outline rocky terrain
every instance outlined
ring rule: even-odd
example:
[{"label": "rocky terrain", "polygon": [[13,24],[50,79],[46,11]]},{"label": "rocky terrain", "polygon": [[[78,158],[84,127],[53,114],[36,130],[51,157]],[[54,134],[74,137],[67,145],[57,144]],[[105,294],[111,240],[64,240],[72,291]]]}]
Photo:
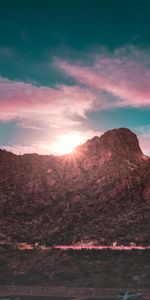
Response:
[{"label": "rocky terrain", "polygon": [[58,286],[79,287],[116,288],[123,288],[136,289],[138,288],[149,289],[150,275],[150,269],[149,250],[141,251],[136,250],[128,251],[119,251],[103,250],[99,251],[95,250],[85,250],[77,251],[71,250],[67,251],[57,250],[51,250],[43,251],[45,250],[8,251],[0,249],[0,264],[1,268],[0,277],[0,284],[13,285],[13,284],[20,285]]},{"label": "rocky terrain", "polygon": [[77,148],[73,153],[57,157],[52,155],[47,156],[43,156],[35,154],[15,155],[4,150],[0,150],[0,239],[1,243],[19,243],[23,242],[44,244],[49,245],[85,243],[92,242],[96,244],[103,244],[107,245],[117,241],[122,244],[133,242],[137,244],[150,245],[150,159],[142,153],[136,135],[128,129],[121,128],[109,131],[100,137],[95,137]]}]

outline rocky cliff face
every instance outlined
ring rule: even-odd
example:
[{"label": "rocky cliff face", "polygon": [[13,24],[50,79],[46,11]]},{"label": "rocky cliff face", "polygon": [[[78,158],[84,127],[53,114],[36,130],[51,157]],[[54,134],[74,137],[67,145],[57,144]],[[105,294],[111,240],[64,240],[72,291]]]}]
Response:
[{"label": "rocky cliff face", "polygon": [[79,147],[71,154],[58,157],[54,156],[41,156],[36,154],[19,156],[0,150],[0,225],[1,235],[18,242],[37,242],[50,245],[55,244],[68,244],[93,241],[98,244],[110,244],[116,240],[122,243],[131,242],[135,242],[139,244],[149,243],[150,229],[150,159],[142,153],[136,135],[128,129],[122,128],[109,131],[100,137],[95,137]]}]

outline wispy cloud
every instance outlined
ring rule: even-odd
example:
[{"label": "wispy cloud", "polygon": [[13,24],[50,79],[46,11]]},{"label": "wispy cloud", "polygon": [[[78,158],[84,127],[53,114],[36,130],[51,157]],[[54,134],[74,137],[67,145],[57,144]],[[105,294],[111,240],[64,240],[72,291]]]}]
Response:
[{"label": "wispy cloud", "polygon": [[122,49],[111,54],[107,52],[92,55],[90,61],[90,67],[85,60],[78,62],[70,62],[57,59],[55,65],[58,69],[63,71],[64,75],[71,77],[77,82],[74,86],[66,85],[59,85],[54,88],[42,86],[38,86],[34,84],[10,80],[0,77],[0,120],[16,120],[22,126],[36,128],[42,127],[47,128],[57,128],[77,125],[85,119],[87,112],[94,110],[109,109],[116,107],[150,107],[150,60],[149,56],[132,48],[128,50]]},{"label": "wispy cloud", "polygon": [[80,123],[79,119],[84,119],[86,116],[86,111],[90,110],[92,106],[95,96],[87,89],[82,89],[78,86],[68,86],[62,85],[55,88],[46,87],[42,86],[38,86],[31,84],[9,80],[1,77],[0,80],[0,121],[6,121],[15,120],[22,126],[26,127],[30,127],[59,128],[64,127],[69,125],[71,126],[76,125]]},{"label": "wispy cloud", "polygon": [[[148,55],[133,48],[127,49],[121,49],[111,54],[106,51],[106,53],[99,54],[93,55],[93,60],[91,64],[87,65],[85,61],[76,62],[76,63],[68,61],[60,60],[56,60],[56,66],[66,74],[74,78],[77,83],[92,90],[93,92],[97,92],[98,97],[97,98],[97,104],[101,109],[101,107],[108,108],[116,106],[117,107],[150,107],[150,59]],[[115,97],[111,103],[107,98],[103,99],[103,95],[99,93],[104,92],[104,91]]]}]

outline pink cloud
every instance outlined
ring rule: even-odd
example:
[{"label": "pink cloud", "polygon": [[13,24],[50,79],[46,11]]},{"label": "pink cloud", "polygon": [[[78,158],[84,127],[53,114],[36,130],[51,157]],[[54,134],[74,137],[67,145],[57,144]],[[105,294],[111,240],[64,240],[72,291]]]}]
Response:
[{"label": "pink cloud", "polygon": [[[93,55],[93,65],[87,66],[84,61],[76,64],[60,60],[56,60],[56,66],[66,74],[75,79],[77,83],[75,86],[59,85],[54,88],[42,86],[38,86],[33,84],[15,81],[0,77],[0,121],[16,120],[22,127],[37,128],[43,127],[46,128],[57,128],[80,125],[86,117],[87,112],[99,109],[109,109],[115,107],[150,107],[150,61],[149,57],[134,49],[128,54],[124,49],[112,54],[107,53]],[[103,95],[106,91],[108,94]]]},{"label": "pink cloud", "polygon": [[66,61],[60,60],[56,60],[56,66],[69,76],[73,77],[77,83],[83,86],[87,87],[93,91],[97,92],[97,94],[104,91],[110,93],[117,98],[111,102],[106,100],[106,98],[104,102],[101,93],[97,99],[97,104],[101,107],[109,108],[114,106],[119,107],[127,107],[125,106],[134,107],[150,107],[150,59],[145,55],[138,52],[133,48],[130,55],[125,53],[125,51],[114,53],[114,55],[109,55],[108,53],[101,55],[96,55],[92,65],[89,68],[84,62],[76,63],[77,64]]},{"label": "pink cloud", "polygon": [[53,128],[65,126],[71,126],[79,124],[79,118],[84,119],[86,116],[86,112],[91,109],[95,98],[95,95],[87,89],[82,89],[78,86],[59,86],[55,88],[46,87],[42,86],[37,86],[32,84],[9,80],[1,77],[0,80],[0,121],[6,121],[15,120],[19,123],[24,127],[34,127],[43,126],[49,128]]}]

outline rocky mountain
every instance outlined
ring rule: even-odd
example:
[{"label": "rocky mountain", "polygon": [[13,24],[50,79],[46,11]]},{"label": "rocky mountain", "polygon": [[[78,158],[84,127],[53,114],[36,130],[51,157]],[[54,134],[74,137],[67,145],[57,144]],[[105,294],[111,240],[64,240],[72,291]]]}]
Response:
[{"label": "rocky mountain", "polygon": [[138,244],[150,244],[150,158],[144,155],[141,150],[136,135],[128,129],[121,128],[108,131],[100,137],[95,137],[84,144],[78,147],[70,154],[57,157],[52,155],[48,156],[43,156],[35,154],[15,155],[4,150],[0,150],[0,229],[2,238],[14,242],[18,242],[37,243],[50,245],[59,244],[72,244],[92,242],[98,244],[110,244],[116,241],[123,244],[134,242]]}]

